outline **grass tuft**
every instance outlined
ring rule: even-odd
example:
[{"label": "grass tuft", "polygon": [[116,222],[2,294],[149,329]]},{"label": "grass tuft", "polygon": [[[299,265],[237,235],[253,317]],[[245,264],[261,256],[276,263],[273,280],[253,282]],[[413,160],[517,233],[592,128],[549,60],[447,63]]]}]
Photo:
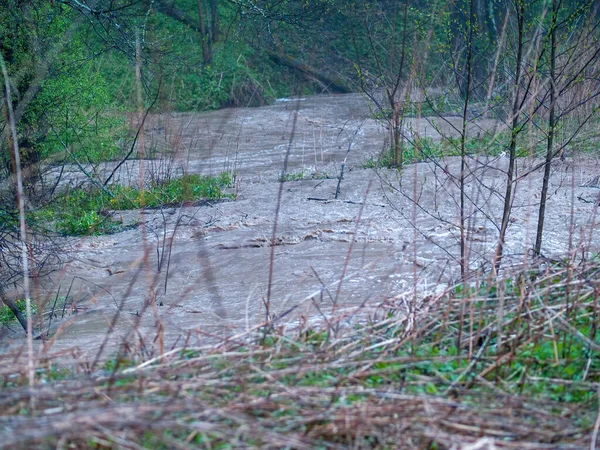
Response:
[{"label": "grass tuft", "polygon": [[[8,306],[4,305],[0,302],[0,324],[9,324],[17,320],[15,316]],[[16,306],[24,315],[26,312],[26,302],[23,298],[15,301]],[[32,304],[32,313],[37,315],[37,307],[33,301]]]},{"label": "grass tuft", "polygon": [[109,211],[177,206],[200,201],[215,201],[233,197],[232,195],[223,193],[222,189],[232,185],[231,176],[227,173],[223,173],[217,177],[210,177],[194,174],[172,179],[159,184],[152,184],[146,189],[141,190],[132,186],[112,185],[104,191],[96,187],[85,189],[72,189],[53,203],[35,214],[33,220],[49,223],[51,228],[62,234],[75,236],[104,234],[117,232],[123,230],[123,224],[113,219]]}]

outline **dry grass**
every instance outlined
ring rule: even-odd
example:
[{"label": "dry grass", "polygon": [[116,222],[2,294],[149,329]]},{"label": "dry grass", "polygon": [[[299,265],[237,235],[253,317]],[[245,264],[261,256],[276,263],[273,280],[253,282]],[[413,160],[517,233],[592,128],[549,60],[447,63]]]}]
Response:
[{"label": "dry grass", "polygon": [[500,281],[482,283],[467,290],[457,286],[437,298],[422,299],[414,309],[414,299],[393,298],[370,313],[364,323],[344,328],[341,320],[328,320],[327,327],[279,332],[264,326],[251,334],[235,336],[205,348],[179,348],[145,362],[136,354],[118,355],[99,370],[89,374],[84,366],[61,370],[57,354],[47,360],[37,372],[37,386],[31,391],[27,384],[27,365],[18,354],[0,356],[0,446],[7,448],[428,448],[499,449],[596,448],[598,428],[598,390],[600,379],[600,339],[597,332],[600,264],[582,263],[575,267],[558,265],[543,269],[513,270]]}]

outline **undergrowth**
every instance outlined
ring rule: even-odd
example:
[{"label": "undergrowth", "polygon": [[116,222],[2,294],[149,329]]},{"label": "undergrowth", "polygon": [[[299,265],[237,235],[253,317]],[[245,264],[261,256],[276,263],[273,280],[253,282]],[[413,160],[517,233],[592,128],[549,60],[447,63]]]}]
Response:
[{"label": "undergrowth", "polygon": [[83,235],[104,234],[118,231],[122,229],[122,223],[114,219],[110,211],[119,210],[126,210],[180,205],[204,200],[213,201],[231,197],[231,194],[224,194],[222,188],[229,187],[232,183],[231,176],[227,173],[223,173],[217,177],[210,177],[191,174],[169,180],[159,184],[150,184],[147,189],[140,189],[132,186],[112,185],[102,189],[96,187],[71,189],[48,206],[32,215],[32,220],[45,222],[59,233],[70,235]]},{"label": "undergrowth", "polygon": [[334,178],[334,177],[325,172],[319,171],[309,171],[303,170],[296,172],[291,172],[283,174],[279,177],[279,182],[288,182],[305,180],[309,179],[316,180],[322,180]]},{"label": "undergrowth", "polygon": [[[428,137],[417,137],[404,140],[402,150],[402,164],[407,164],[433,160],[439,160],[445,157],[456,157],[461,155],[461,143],[459,138],[453,137],[445,137],[439,141]],[[465,152],[468,157],[499,157],[506,154],[510,135],[506,130],[490,135],[485,133],[479,136],[467,138],[465,142]],[[396,168],[396,162],[391,148],[387,148],[377,156],[368,158],[363,164],[363,168]],[[521,139],[515,155],[519,158],[530,156],[540,157],[545,154],[545,143],[540,140],[535,143],[532,148],[527,147],[530,144]]]},{"label": "undergrowth", "polygon": [[[17,320],[15,316],[8,306],[4,305],[0,302],[0,324],[9,324]],[[25,314],[26,308],[26,303],[24,299],[21,299],[14,302],[19,311]],[[32,313],[37,315],[37,306],[32,301]]]},{"label": "undergrowth", "polygon": [[[54,445],[59,442],[91,448],[114,448],[137,444],[145,448],[171,448],[188,445],[212,448],[264,447],[269,448],[417,448],[440,449],[490,441],[496,448],[588,448],[597,422],[600,344],[598,310],[600,265],[591,263],[540,270],[521,270],[510,277],[451,288],[444,295],[416,300],[411,297],[389,299],[351,326],[342,328],[343,318],[330,317],[323,325],[281,332],[275,324],[264,324],[248,334],[202,347],[177,347],[161,355],[121,352],[100,369],[82,376],[58,370],[50,359],[36,376],[52,388],[35,402],[36,412],[26,408],[30,393],[24,370],[15,365],[14,355],[3,355],[0,360],[0,387],[11,395],[0,397],[3,414],[0,436],[8,445]],[[18,442],[12,431],[22,426]],[[60,427],[74,421],[80,426]]]}]

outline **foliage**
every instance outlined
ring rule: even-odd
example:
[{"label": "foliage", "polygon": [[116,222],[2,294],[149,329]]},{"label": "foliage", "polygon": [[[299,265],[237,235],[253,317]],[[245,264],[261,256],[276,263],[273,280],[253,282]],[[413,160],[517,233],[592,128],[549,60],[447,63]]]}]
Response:
[{"label": "foliage", "polygon": [[282,174],[279,179],[280,182],[284,182],[297,181],[303,180],[306,178],[306,174],[302,170],[301,172],[289,173]]},{"label": "foliage", "polygon": [[67,235],[88,235],[109,233],[118,231],[122,229],[122,224],[114,220],[109,211],[114,210],[123,210],[178,205],[201,200],[219,200],[230,196],[222,192],[222,188],[231,186],[232,181],[229,173],[223,173],[217,177],[205,177],[195,174],[191,174],[169,180],[160,184],[153,184],[143,190],[130,186],[112,185],[104,191],[96,187],[88,189],[71,189],[53,203],[33,214],[31,220],[38,221],[44,221],[57,231]]},{"label": "foliage", "polygon": [[[163,109],[183,111],[209,110],[232,106],[255,106],[267,104],[278,97],[290,95],[291,75],[288,70],[273,63],[263,52],[249,44],[236,9],[226,2],[218,2],[220,25],[225,35],[219,41],[212,43],[212,57],[210,63],[204,63],[200,36],[194,30],[171,18],[152,10],[148,16],[144,45],[142,49],[144,56],[144,71],[146,94],[151,97],[158,95],[158,106]],[[136,104],[136,94],[134,73],[127,55],[117,54],[108,54],[98,61],[98,72],[111,82],[106,85],[110,95],[122,104]],[[189,2],[181,2],[177,5],[189,18],[197,15],[197,2]],[[103,42],[95,42],[96,47],[101,48]]]},{"label": "foliage", "polygon": [[[405,139],[403,147],[403,162],[410,163],[441,159],[445,157],[460,156],[460,138],[446,137],[439,141],[426,137],[422,138],[418,137],[411,140]],[[493,135],[485,134],[481,136],[467,138],[465,142],[465,150],[467,154],[474,157],[483,156],[495,158],[505,155],[510,135],[505,131],[498,132]],[[363,164],[363,168],[396,168],[392,151],[390,147],[378,156],[368,158]],[[538,140],[533,149],[527,149],[528,141],[532,138],[522,136],[519,142],[516,153],[517,157],[541,156],[545,150],[542,142]]]},{"label": "foliage", "polygon": [[[264,78],[255,72],[248,64],[248,58],[251,57],[250,49],[240,44],[228,47],[218,46],[211,63],[198,71],[191,71],[178,76],[179,80],[172,80],[188,88],[175,94],[176,108],[184,110],[199,110],[216,109],[228,106],[251,106],[262,105],[274,100],[277,95],[276,91],[270,90],[270,84],[263,84]],[[279,93],[287,91],[278,85]]]},{"label": "foliage", "polygon": [[[16,320],[15,316],[8,306],[0,304],[0,324],[8,324]],[[15,304],[20,311],[25,314],[26,308],[26,303],[25,299],[15,300]],[[33,301],[31,305],[32,307],[32,313],[37,315],[37,307]]]},{"label": "foliage", "polygon": [[[85,162],[94,162],[114,158],[119,151],[119,139],[123,132],[123,117],[108,94],[105,81],[88,52],[85,36],[73,11],[63,5],[37,1],[27,5],[20,4],[13,14],[3,10],[2,15],[8,13],[4,27],[0,27],[1,47],[10,73],[17,84],[13,105],[18,114],[18,126],[23,164],[27,166],[54,155],[65,156],[65,150],[69,149],[70,157],[75,157]],[[35,29],[36,33],[20,33],[18,29]]]},{"label": "foliage", "polygon": [[[406,140],[403,148],[403,155],[402,160],[406,163],[413,163],[446,156],[456,156],[456,150],[454,146],[436,142],[429,138],[421,138],[411,141]],[[394,155],[390,147],[377,157],[372,157],[366,160],[362,167],[366,168],[396,168]]]},{"label": "foliage", "polygon": [[[42,90],[30,107],[24,121],[26,123],[46,123],[49,131],[43,142],[38,145],[41,159],[57,154],[64,155],[67,160],[75,159],[84,163],[94,163],[113,159],[120,155],[119,141],[124,132],[124,118],[113,105],[107,91],[104,79],[90,67],[77,67],[71,70],[67,70],[59,77],[46,79],[42,86]],[[65,154],[66,148],[71,153]]]},{"label": "foliage", "polygon": [[311,172],[303,170],[298,172],[290,172],[283,174],[279,178],[279,182],[284,182],[299,181],[307,179],[320,180],[334,178],[327,173],[320,171]]}]

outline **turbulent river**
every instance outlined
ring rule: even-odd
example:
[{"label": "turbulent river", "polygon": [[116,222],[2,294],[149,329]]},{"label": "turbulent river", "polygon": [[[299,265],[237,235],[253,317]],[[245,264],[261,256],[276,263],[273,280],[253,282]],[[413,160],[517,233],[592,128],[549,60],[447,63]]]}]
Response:
[{"label": "turbulent river", "polygon": [[[459,189],[460,161],[455,156],[405,165],[404,171],[364,169],[365,161],[378,155],[385,146],[386,130],[373,120],[366,100],[357,94],[279,100],[271,106],[200,113],[163,114],[150,117],[142,140],[148,159],[129,161],[115,173],[115,182],[136,183],[140,175],[162,179],[186,173],[213,175],[226,171],[235,175],[234,200],[156,210],[112,212],[113,216],[138,225],[120,233],[71,241],[67,264],[40,282],[36,296],[53,300],[60,285],[60,297],[68,293],[67,304],[52,321],[47,351],[74,349],[71,355],[79,360],[94,359],[102,346],[103,356],[125,341],[129,347],[156,355],[158,342],[164,340],[166,347],[195,345],[251,329],[265,321],[267,310],[276,327],[290,328],[338,317],[343,325],[364,319],[383,302],[410,309],[425,297],[440,294],[459,281]],[[579,187],[599,171],[596,160],[567,158],[554,164],[543,251],[549,259],[581,247],[596,251],[595,189]],[[470,270],[475,278],[488,271],[497,242],[508,162],[504,156],[469,156],[466,182]],[[518,180],[506,245],[506,266],[524,262],[535,238],[536,219],[542,175],[536,161],[525,159],[518,161]],[[405,125],[407,139],[425,138],[436,140],[455,135],[461,124],[460,117],[410,119]],[[470,136],[502,131],[500,122],[479,119],[468,126]],[[0,346],[7,348],[22,345],[23,333],[13,326],[1,334]],[[115,164],[100,167],[102,177],[114,170]],[[292,181],[280,182],[284,168]],[[80,176],[74,167],[66,180]]]}]

